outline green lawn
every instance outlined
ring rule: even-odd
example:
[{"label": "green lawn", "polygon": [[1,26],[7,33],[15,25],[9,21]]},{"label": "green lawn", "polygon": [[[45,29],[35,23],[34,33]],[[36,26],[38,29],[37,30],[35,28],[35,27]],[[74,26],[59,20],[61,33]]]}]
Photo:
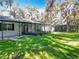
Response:
[{"label": "green lawn", "polygon": [[12,59],[12,57],[16,57],[15,56],[20,59],[79,59],[79,33],[54,33],[52,34],[41,35],[33,36],[27,36],[19,38],[15,41],[9,40],[4,40],[2,41],[1,39],[0,44],[0,59]]}]

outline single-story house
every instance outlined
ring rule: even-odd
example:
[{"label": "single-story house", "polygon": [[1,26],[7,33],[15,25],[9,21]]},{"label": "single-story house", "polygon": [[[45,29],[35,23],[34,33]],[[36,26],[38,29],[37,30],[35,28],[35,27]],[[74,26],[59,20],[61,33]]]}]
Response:
[{"label": "single-story house", "polygon": [[[1,39],[4,39],[5,37],[22,36],[22,35],[26,35],[26,34],[36,34],[36,33],[42,33],[45,32],[45,30],[47,30],[46,32],[48,32],[49,30],[45,29],[50,26],[48,26],[47,25],[45,26],[45,24],[40,22],[36,22],[32,20],[26,20],[26,19],[14,19],[10,17],[7,17],[7,16],[0,16],[0,37]],[[46,27],[47,26],[47,27]]]}]

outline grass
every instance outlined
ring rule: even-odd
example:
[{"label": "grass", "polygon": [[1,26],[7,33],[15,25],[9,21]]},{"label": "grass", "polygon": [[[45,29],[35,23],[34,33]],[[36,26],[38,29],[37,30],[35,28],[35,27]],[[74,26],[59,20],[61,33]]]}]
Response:
[{"label": "grass", "polygon": [[1,39],[0,44],[0,59],[10,59],[14,58],[23,59],[79,59],[79,33],[54,33],[52,34],[39,35],[35,36],[27,36],[19,38],[15,41],[11,40],[4,40],[2,41]]}]

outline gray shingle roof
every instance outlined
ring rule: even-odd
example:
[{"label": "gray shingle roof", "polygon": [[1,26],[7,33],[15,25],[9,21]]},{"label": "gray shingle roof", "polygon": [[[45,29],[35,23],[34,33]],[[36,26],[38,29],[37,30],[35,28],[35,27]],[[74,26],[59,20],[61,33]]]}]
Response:
[{"label": "gray shingle roof", "polygon": [[40,22],[34,21],[30,19],[18,19],[12,18],[9,16],[0,16],[0,21],[4,21],[15,22],[27,22],[32,23],[36,23],[40,24]]}]

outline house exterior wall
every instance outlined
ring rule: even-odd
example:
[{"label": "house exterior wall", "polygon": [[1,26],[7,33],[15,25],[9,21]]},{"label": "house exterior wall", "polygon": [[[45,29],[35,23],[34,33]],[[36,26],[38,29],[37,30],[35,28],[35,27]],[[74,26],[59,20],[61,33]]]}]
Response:
[{"label": "house exterior wall", "polygon": [[27,33],[25,34],[30,33],[35,33],[35,24],[30,23],[32,24],[28,23],[24,24],[26,25],[22,24],[22,32]]},{"label": "house exterior wall", "polygon": [[55,27],[52,26],[51,32],[54,32],[55,31]]},{"label": "house exterior wall", "polygon": [[50,26],[48,25],[45,26],[45,31],[48,32],[50,31]]},{"label": "house exterior wall", "polygon": [[[3,37],[13,37],[13,36],[19,36],[19,32],[20,32],[20,35],[22,35],[23,34],[23,30],[25,33],[40,33],[41,31],[49,32],[50,31],[50,26],[48,25],[33,24],[31,23],[29,24],[27,23],[27,24],[25,24],[25,26],[24,26],[24,23],[20,23],[20,31],[19,31],[19,23],[14,23],[14,22],[4,22],[8,24],[14,24],[14,30],[6,30],[6,31],[3,31]],[[0,31],[0,38],[2,38],[2,31]],[[28,27],[28,30],[27,30],[27,27]],[[26,30],[24,31],[24,29]],[[28,26],[27,26],[28,25]]]},{"label": "house exterior wall", "polygon": [[[13,23],[14,25],[14,30],[10,31],[12,30],[9,30],[3,31],[3,36],[5,37],[14,36],[18,36],[19,34],[19,23]],[[22,35],[22,29],[20,27],[20,35]],[[0,37],[2,37],[2,31],[0,31]],[[7,22],[10,24],[12,22]]]},{"label": "house exterior wall", "polygon": [[49,32],[50,30],[50,26],[48,25],[42,25],[42,31]]},{"label": "house exterior wall", "polygon": [[35,24],[32,24],[32,27],[31,32],[33,33],[37,32],[35,30]]},{"label": "house exterior wall", "polygon": [[40,26],[42,25],[36,24],[28,24],[28,32],[35,33],[41,32],[41,27]]},{"label": "house exterior wall", "polygon": [[35,25],[33,24],[28,24],[28,32],[34,33],[35,31]]}]

